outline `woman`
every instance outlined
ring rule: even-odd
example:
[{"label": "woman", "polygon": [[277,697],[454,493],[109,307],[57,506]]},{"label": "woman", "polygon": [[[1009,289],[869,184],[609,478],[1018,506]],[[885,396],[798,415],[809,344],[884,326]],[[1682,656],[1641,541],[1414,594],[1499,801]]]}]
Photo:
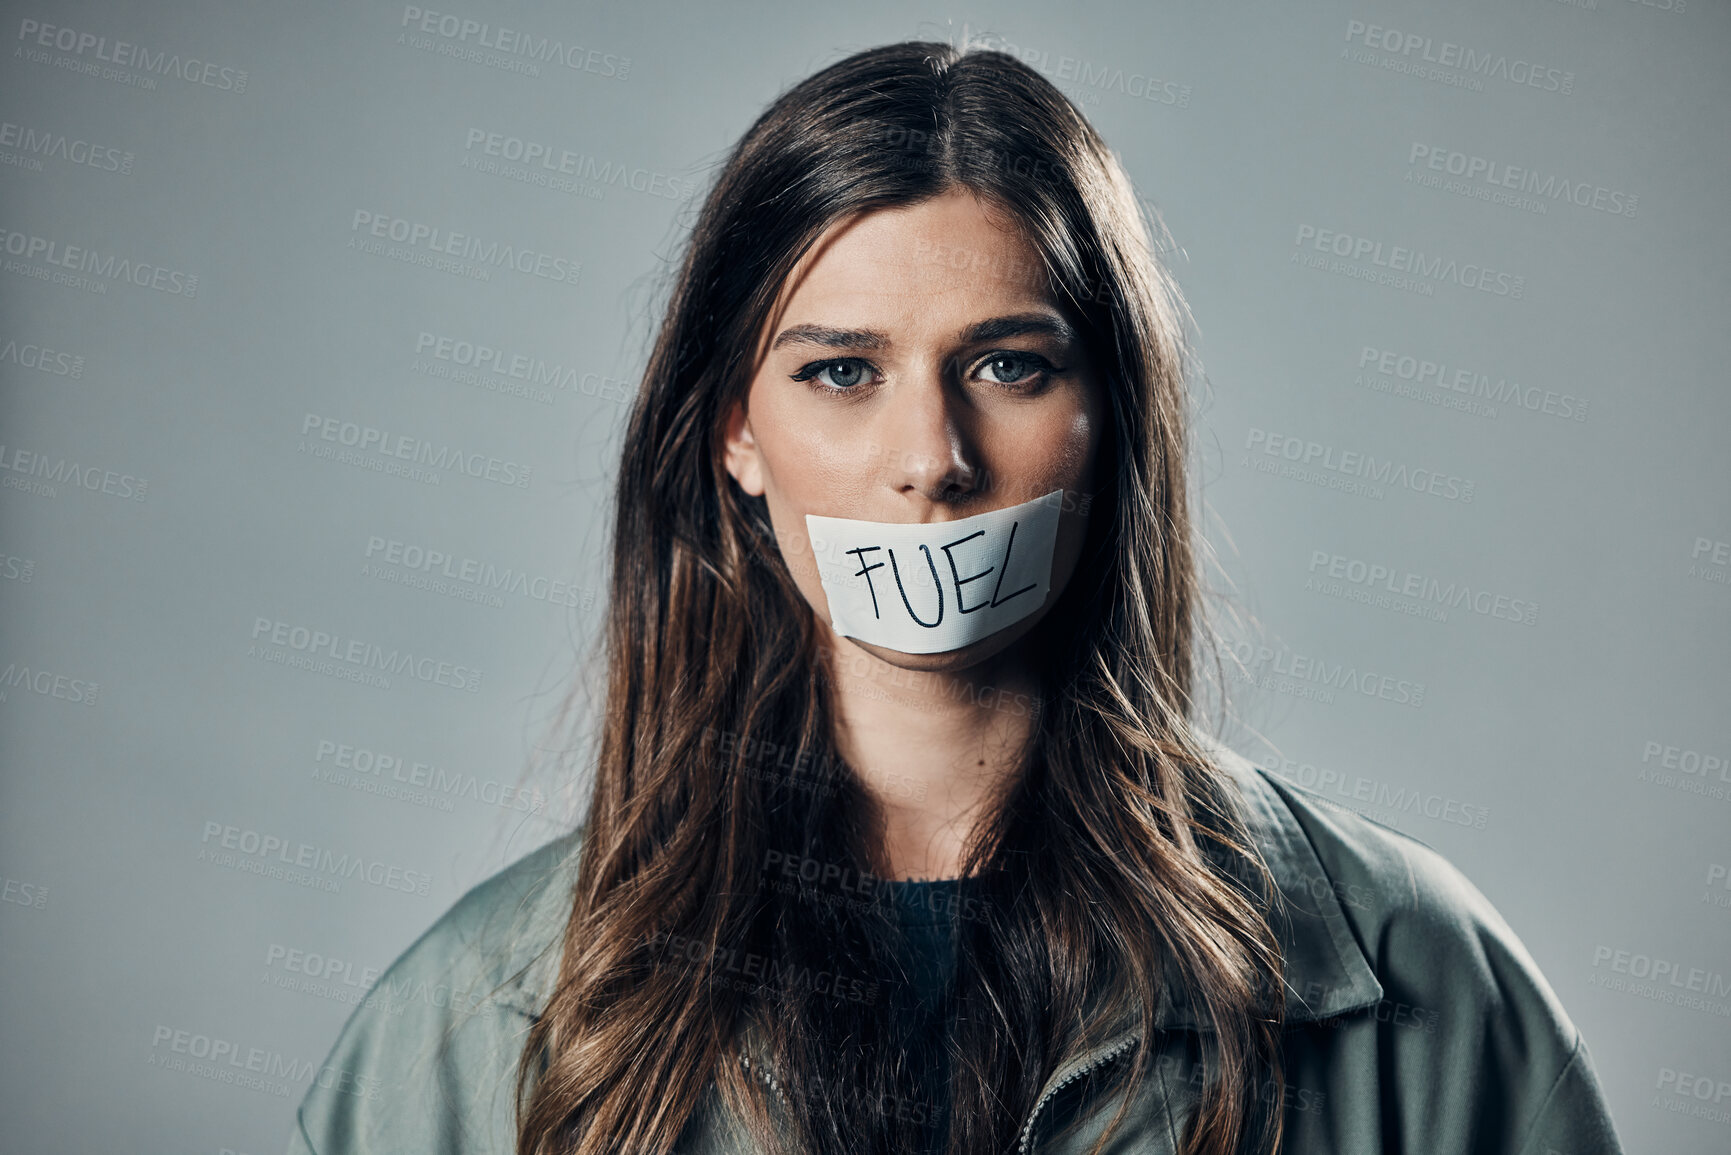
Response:
[{"label": "woman", "polygon": [[818,73],[776,100],[733,151],[701,211],[628,427],[615,512],[605,722],[587,825],[480,884],[402,956],[350,1021],[302,1106],[291,1152],[910,1152],[1254,1151],[1613,1152],[1618,1146],[1582,1041],[1512,931],[1459,873],[1423,845],[1270,778],[1193,727],[1191,644],[1198,593],[1187,506],[1180,304],[1155,260],[1123,169],[1077,110],[1040,75],[1006,55],[910,42],[860,53]]}]

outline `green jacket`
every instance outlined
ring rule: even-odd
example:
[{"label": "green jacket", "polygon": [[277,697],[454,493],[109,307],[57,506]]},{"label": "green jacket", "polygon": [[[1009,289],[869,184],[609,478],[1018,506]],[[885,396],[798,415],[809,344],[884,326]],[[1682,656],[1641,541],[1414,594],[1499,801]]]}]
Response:
[{"label": "green jacket", "polygon": [[[1272,776],[1222,748],[1219,755],[1244,795],[1247,821],[1292,912],[1275,923],[1287,960],[1287,1153],[1427,1152],[1431,1155],[1602,1155],[1621,1151],[1584,1042],[1520,941],[1480,892],[1441,856],[1419,842]],[[515,1150],[511,1108],[515,1067],[526,1033],[556,980],[580,830],[548,844],[472,889],[396,961],[351,1016],[300,1106],[287,1155],[508,1155]],[[1196,1025],[1180,998],[1160,1002],[1158,1061],[1114,1138],[1111,1152],[1172,1152],[1200,1093]],[[1077,1094],[1098,1083],[1074,1081],[1086,1069],[1125,1058],[1138,1034],[1127,1022],[1120,1032],[1054,1071],[1020,1136],[1023,1155],[1080,1155],[1101,1132],[1117,1107],[1121,1089]],[[753,1150],[713,1093],[685,1133],[689,1155],[742,1155]],[[767,1072],[754,1038],[743,1044]],[[1071,1121],[1080,1123],[1059,1141],[1051,1138]]]}]

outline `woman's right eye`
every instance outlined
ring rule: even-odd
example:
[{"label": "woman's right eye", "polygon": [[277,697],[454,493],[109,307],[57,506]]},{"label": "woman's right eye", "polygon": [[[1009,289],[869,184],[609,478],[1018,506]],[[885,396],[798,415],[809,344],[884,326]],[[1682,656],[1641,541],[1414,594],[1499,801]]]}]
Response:
[{"label": "woman's right eye", "polygon": [[848,391],[869,377],[870,366],[862,360],[855,358],[841,358],[810,363],[791,376],[794,381],[807,381],[816,378],[819,384],[836,391]]}]

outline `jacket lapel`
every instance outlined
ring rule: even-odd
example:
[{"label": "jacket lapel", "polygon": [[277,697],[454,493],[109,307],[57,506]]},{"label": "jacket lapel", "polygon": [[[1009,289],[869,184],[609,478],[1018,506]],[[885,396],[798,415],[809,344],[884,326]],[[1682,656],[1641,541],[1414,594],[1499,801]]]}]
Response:
[{"label": "jacket lapel", "polygon": [[[1288,1025],[1325,1019],[1380,1002],[1384,992],[1347,922],[1334,886],[1295,817],[1258,768],[1225,746],[1204,738],[1217,764],[1229,772],[1246,826],[1265,861],[1280,896],[1277,909],[1267,913],[1284,958],[1284,1015]],[[1059,1066],[1046,1083],[1021,1133],[1024,1152],[1043,1103],[1058,1089],[1080,1073],[1125,1050],[1141,1036],[1138,1004],[1120,1017],[1101,1042]],[[1155,1027],[1162,1031],[1209,1031],[1169,968],[1155,1013]]]},{"label": "jacket lapel", "polygon": [[[1287,1023],[1303,1023],[1326,1019],[1376,1003],[1384,994],[1369,961],[1350,928],[1331,879],[1291,811],[1266,778],[1267,773],[1218,743],[1207,741],[1216,762],[1229,772],[1247,826],[1276,884],[1281,899],[1267,915],[1282,950],[1284,962],[1284,1003]],[[1162,1029],[1204,1029],[1176,983],[1164,985],[1155,1023]]]}]

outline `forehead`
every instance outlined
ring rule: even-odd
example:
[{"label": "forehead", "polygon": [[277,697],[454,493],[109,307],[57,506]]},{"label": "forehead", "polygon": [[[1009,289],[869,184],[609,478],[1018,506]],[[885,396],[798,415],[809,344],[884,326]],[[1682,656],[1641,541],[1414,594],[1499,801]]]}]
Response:
[{"label": "forehead", "polygon": [[1041,252],[1016,219],[964,190],[955,190],[913,205],[874,210],[836,224],[826,231],[798,263],[783,290],[782,309],[786,321],[841,320],[837,312],[845,309],[853,320],[866,313],[887,321],[942,317],[947,320],[957,314],[1054,304]]}]

